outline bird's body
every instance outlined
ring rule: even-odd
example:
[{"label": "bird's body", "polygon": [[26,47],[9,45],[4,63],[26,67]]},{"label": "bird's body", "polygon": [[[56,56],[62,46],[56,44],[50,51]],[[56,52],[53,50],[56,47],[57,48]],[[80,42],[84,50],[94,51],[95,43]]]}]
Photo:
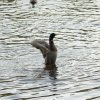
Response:
[{"label": "bird's body", "polygon": [[34,6],[37,2],[37,0],[30,0],[30,3],[32,4],[33,8]]},{"label": "bird's body", "polygon": [[39,48],[45,60],[46,67],[48,65],[53,66],[51,65],[55,65],[57,54],[57,49],[53,41],[53,39],[55,36],[55,34],[53,33],[51,34],[50,35],[49,40],[49,44],[43,40],[35,40],[31,43],[33,47],[37,48],[38,50]]}]

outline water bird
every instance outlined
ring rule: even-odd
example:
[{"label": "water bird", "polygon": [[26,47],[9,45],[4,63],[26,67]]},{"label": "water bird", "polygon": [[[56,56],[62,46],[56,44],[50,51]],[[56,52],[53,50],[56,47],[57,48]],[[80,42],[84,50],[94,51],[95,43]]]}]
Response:
[{"label": "water bird", "polygon": [[30,2],[34,8],[34,5],[38,2],[35,0],[30,0]]},{"label": "water bird", "polygon": [[53,68],[56,67],[55,62],[56,62],[57,54],[57,49],[54,43],[53,39],[55,38],[56,34],[55,33],[51,33],[49,37],[49,43],[48,43],[43,40],[38,40],[40,39],[32,41],[31,44],[32,46],[40,50],[42,54],[44,59],[45,59],[45,63],[47,70],[48,68],[51,69]]}]

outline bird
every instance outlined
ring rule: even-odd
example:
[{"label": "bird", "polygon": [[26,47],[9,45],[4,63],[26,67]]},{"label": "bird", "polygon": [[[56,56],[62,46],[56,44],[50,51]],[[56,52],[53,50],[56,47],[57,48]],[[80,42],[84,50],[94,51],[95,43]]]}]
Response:
[{"label": "bird", "polygon": [[34,8],[34,5],[38,2],[35,0],[30,0],[30,2]]},{"label": "bird", "polygon": [[51,33],[49,37],[49,43],[48,43],[43,40],[37,39],[38,40],[33,40],[31,43],[32,46],[40,50],[42,54],[44,59],[45,59],[45,62],[46,68],[54,68],[56,66],[55,62],[56,64],[57,53],[57,49],[54,43],[53,39],[55,38],[56,34],[55,33]]}]

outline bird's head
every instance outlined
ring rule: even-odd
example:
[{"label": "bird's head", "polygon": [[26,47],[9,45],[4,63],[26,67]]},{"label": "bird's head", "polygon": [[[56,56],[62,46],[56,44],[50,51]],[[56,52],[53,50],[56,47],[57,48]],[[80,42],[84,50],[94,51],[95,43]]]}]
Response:
[{"label": "bird's head", "polygon": [[53,38],[57,35],[55,33],[51,33],[49,39],[52,40],[53,40]]}]

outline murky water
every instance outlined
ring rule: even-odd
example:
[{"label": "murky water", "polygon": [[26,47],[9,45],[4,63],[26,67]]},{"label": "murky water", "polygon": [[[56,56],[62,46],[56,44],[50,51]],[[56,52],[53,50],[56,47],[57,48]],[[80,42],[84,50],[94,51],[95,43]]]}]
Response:
[{"label": "murky water", "polygon": [[[100,100],[100,1],[98,0],[38,0],[38,2],[35,6],[35,8],[32,7],[28,0],[0,0],[0,100]],[[29,44],[31,40],[38,39],[44,39],[48,42],[48,35],[53,32],[57,34],[57,36],[55,39],[55,43],[58,49],[58,55],[56,65],[57,63],[57,70],[52,70],[50,71],[44,70],[44,60],[40,52]]]}]

